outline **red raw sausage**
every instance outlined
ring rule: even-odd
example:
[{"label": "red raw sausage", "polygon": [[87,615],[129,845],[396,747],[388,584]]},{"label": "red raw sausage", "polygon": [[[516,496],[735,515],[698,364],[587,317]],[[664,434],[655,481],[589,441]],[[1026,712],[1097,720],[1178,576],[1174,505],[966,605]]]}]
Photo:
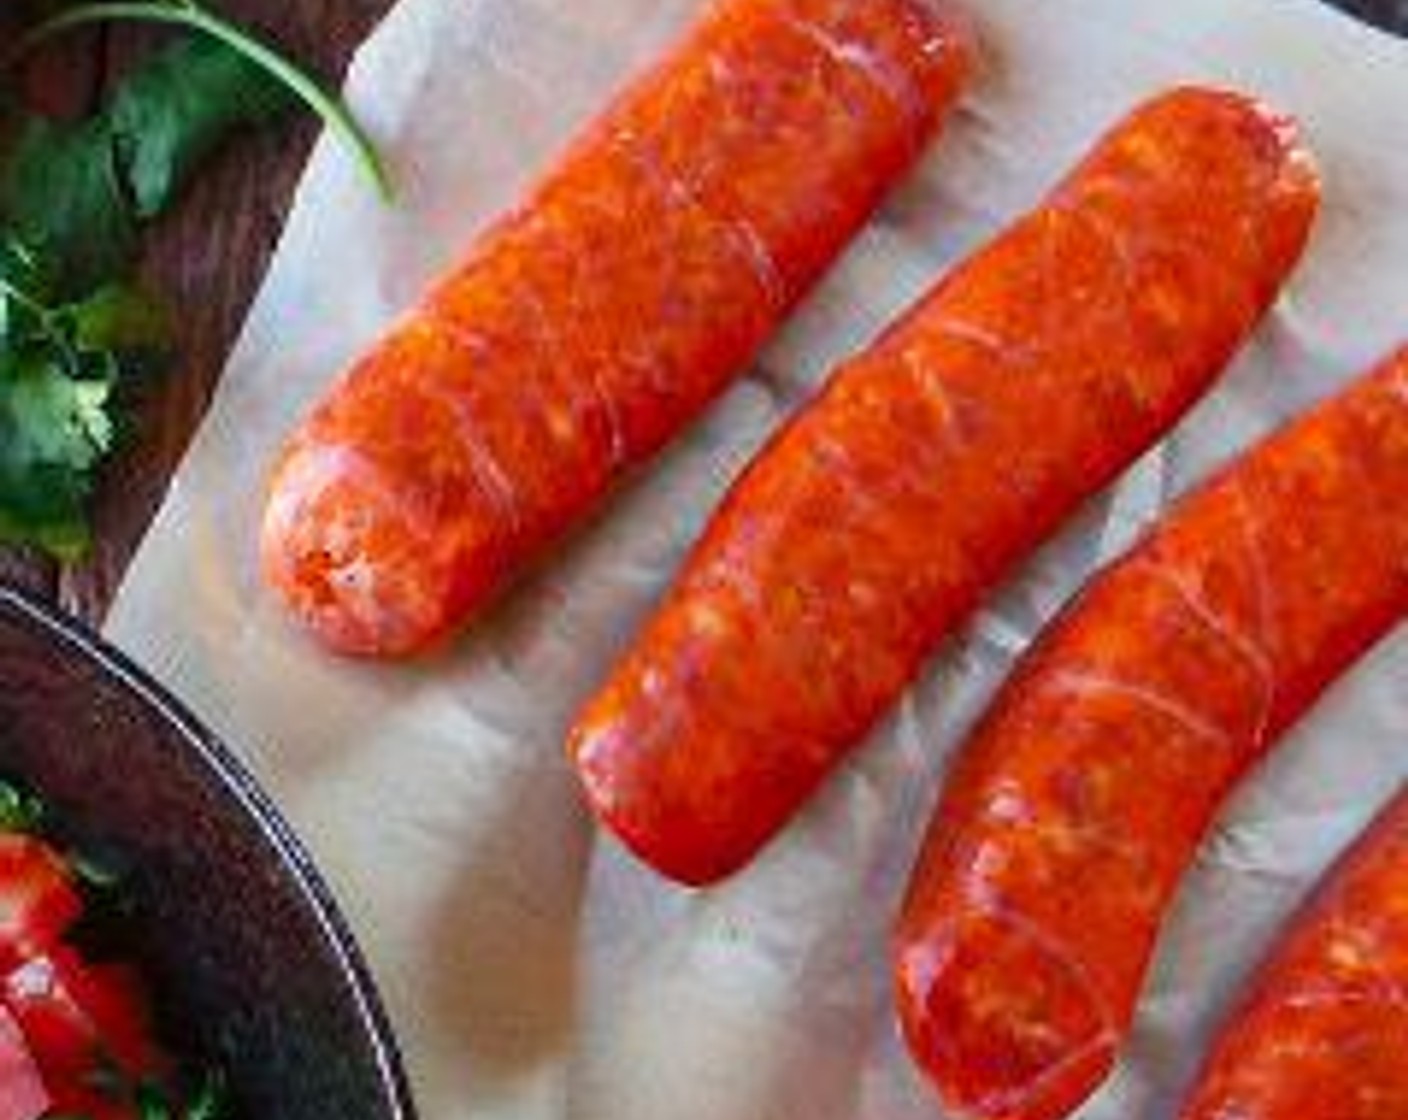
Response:
[{"label": "red raw sausage", "polygon": [[895,964],[901,1020],[914,1054],[955,1110],[990,1120],[1055,1120],[1073,1110],[1104,1078],[1131,1019],[1163,915],[1225,795],[1334,679],[1408,611],[1408,354],[1406,349],[1352,387],[1288,426],[1180,502],[1133,551],[1096,578],[1029,651],[958,757],[915,873],[898,928]]},{"label": "red raw sausage", "polygon": [[1322,884],[1257,977],[1244,1004],[1216,1044],[1182,1120],[1402,1120],[1408,1116],[1408,790],[1407,786]]},{"label": "red raw sausage", "polygon": [[696,885],[721,878],[749,860],[882,714],[986,591],[1072,512],[1154,442],[1211,383],[1272,301],[1305,242],[1318,199],[1317,180],[1289,122],[1235,93],[1184,88],[1147,103],[1117,127],[1042,205],[948,277],[869,350],[837,371],[821,394],[757,458],[717,512],[661,609],[573,730],[570,746],[594,809],[642,858],[669,876]]},{"label": "red raw sausage", "polygon": [[716,0],[699,26],[584,133],[526,202],[487,231],[459,269],[330,392],[292,439],[275,472],[260,548],[265,579],[326,644],[345,653],[386,656],[417,652],[459,629],[504,584],[601,501],[613,482],[666,443],[736,376],[860,226],[938,128],[966,73],[968,44],[945,0]]}]

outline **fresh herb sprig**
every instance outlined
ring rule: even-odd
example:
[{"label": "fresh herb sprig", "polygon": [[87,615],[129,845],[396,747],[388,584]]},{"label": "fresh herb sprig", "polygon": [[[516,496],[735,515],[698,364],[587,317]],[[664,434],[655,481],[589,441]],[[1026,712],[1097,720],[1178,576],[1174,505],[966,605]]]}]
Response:
[{"label": "fresh herb sprig", "polygon": [[0,778],[0,833],[38,833],[43,827],[47,814],[44,802],[36,795],[19,785]]},{"label": "fresh herb sprig", "polygon": [[172,25],[207,35],[266,72],[276,84],[286,89],[322,119],[327,126],[346,143],[379,193],[388,200],[392,197],[391,181],[376,147],[344,105],[305,70],[239,26],[193,0],[145,0],[118,2],[82,3],[70,6],[21,35],[12,49],[0,61],[0,69],[9,68],[43,44],[71,30],[96,23],[142,22]]},{"label": "fresh herb sprig", "polygon": [[85,511],[97,465],[114,448],[118,422],[109,410],[120,381],[143,351],[159,345],[165,334],[163,314],[134,287],[107,284],[78,299],[61,298],[54,279],[39,257],[14,238],[0,237],[0,540],[32,542],[64,561],[81,557],[90,540]]},{"label": "fresh herb sprig", "polygon": [[139,1120],[222,1120],[228,1115],[228,1093],[225,1080],[221,1075],[213,1073],[207,1075],[183,1102],[179,1102],[160,1086],[150,1083],[139,1085],[134,1096]]},{"label": "fresh herb sprig", "polygon": [[0,543],[35,545],[64,562],[80,559],[92,545],[87,511],[99,468],[115,450],[127,425],[125,404],[168,338],[158,306],[131,281],[142,226],[167,211],[206,156],[233,130],[263,125],[302,102],[349,144],[377,190],[389,195],[389,181],[376,149],[343,105],[296,64],[195,0],[145,0],[139,3],[71,3],[27,32],[0,59],[0,75],[62,33],[93,23],[136,20],[168,24],[194,33],[169,45],[125,77],[99,112],[75,121],[50,119],[0,95],[0,133],[9,139],[0,156]]},{"label": "fresh herb sprig", "polygon": [[[122,1104],[131,1104],[138,1120],[225,1120],[229,1115],[229,1095],[225,1078],[216,1072],[206,1075],[185,1099],[181,1100],[152,1082],[144,1082],[134,1087],[127,1086],[121,1076],[101,1087],[102,1095]],[[87,1113],[49,1113],[43,1120],[95,1120]]]}]

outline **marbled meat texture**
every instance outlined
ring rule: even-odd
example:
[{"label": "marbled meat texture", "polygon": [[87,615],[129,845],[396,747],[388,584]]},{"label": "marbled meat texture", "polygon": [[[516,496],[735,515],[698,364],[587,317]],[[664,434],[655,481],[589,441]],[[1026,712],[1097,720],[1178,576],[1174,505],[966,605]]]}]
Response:
[{"label": "marbled meat texture", "polygon": [[1162,95],[1124,120],[1041,206],[952,273],[874,346],[835,373],[824,390],[758,457],[715,515],[662,607],[575,727],[570,744],[592,805],[635,852],[667,876],[699,885],[737,870],[774,836],[991,588],[1080,505],[1154,443],[1215,378],[1267,309],[1302,249],[1318,200],[1316,176],[1288,121],[1235,93],[1189,88]]},{"label": "marbled meat texture", "polygon": [[1402,617],[1408,606],[1408,350],[1285,428],[1182,500],[1131,553],[1097,577],[1029,652],[959,756],[914,875],[898,931],[896,965],[901,1018],[913,1052],[956,1113],[991,1120],[1052,1120],[1067,1115],[1104,1079],[1129,1025],[1161,924],[1181,879],[1225,797],[1326,687]]},{"label": "marbled meat texture", "polygon": [[966,37],[943,0],[718,0],[688,37],[590,127],[526,201],[485,233],[464,263],[331,391],[293,438],[276,470],[263,527],[262,564],[268,582],[326,644],[345,653],[387,656],[415,653],[440,642],[470,620],[502,586],[599,504],[621,474],[651,457],[737,376],[926,145],[958,93],[969,55]]},{"label": "marbled meat texture", "polygon": [[1216,1044],[1182,1120],[1401,1120],[1408,1115],[1408,791],[1406,787],[1315,893],[1257,977],[1246,1000]]}]

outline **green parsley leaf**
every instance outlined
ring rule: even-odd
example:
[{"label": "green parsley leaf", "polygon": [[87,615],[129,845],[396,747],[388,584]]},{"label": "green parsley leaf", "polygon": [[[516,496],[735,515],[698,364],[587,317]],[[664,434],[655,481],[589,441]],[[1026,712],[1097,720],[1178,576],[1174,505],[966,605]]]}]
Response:
[{"label": "green parsley leaf", "polygon": [[46,807],[41,799],[19,786],[8,781],[0,780],[0,833],[35,833],[41,830],[46,816]]},{"label": "green parsley leaf", "polygon": [[227,1116],[228,1102],[227,1084],[223,1075],[215,1070],[206,1074],[194,1091],[187,1098],[183,1108],[176,1104],[178,1098],[165,1092],[160,1085],[150,1081],[141,1082],[135,1090],[134,1098],[140,1120],[222,1120]]},{"label": "green parsley leaf", "polygon": [[211,38],[247,60],[318,116],[349,150],[363,172],[382,198],[389,201],[394,193],[386,167],[375,144],[341,100],[295,62],[242,27],[195,0],[98,0],[70,4],[23,34],[9,50],[0,54],[0,72],[9,68],[40,45],[80,27],[108,22],[145,22],[180,27]]},{"label": "green parsley leaf", "polygon": [[131,288],[109,285],[76,302],[55,305],[50,302],[56,289],[42,258],[13,238],[0,239],[0,542],[34,544],[65,560],[80,558],[91,544],[85,510],[97,466],[114,447],[117,435],[110,407],[132,355],[158,346],[164,333],[160,317],[146,298]]},{"label": "green parsley leaf", "polygon": [[55,314],[71,331],[74,344],[81,352],[96,353],[113,351],[133,354],[161,349],[169,338],[171,326],[166,308],[144,292],[128,285],[109,284],[82,300],[59,308]]},{"label": "green parsley leaf", "polygon": [[91,542],[84,509],[92,487],[92,470],[111,447],[113,430],[106,408],[111,391],[110,381],[71,378],[56,365],[34,355],[22,355],[0,364],[0,541],[36,544],[63,560],[75,560],[85,554]]},{"label": "green parsley leaf", "polygon": [[228,1113],[229,1094],[227,1082],[223,1074],[218,1071],[213,1071],[207,1074],[186,1105],[184,1120],[222,1120]]},{"label": "green parsley leaf", "polygon": [[32,115],[22,118],[13,150],[0,166],[0,217],[15,235],[57,264],[61,290],[67,295],[86,292],[129,271],[136,248],[138,225],[166,210],[200,161],[234,129],[264,123],[296,104],[292,95],[249,60],[219,41],[203,38],[176,42],[126,76],[103,111],[81,122],[63,122]]},{"label": "green parsley leaf", "polygon": [[138,1086],[134,1095],[134,1100],[140,1120],[173,1120],[172,1108],[162,1091],[153,1084],[145,1082]]},{"label": "green parsley leaf", "polygon": [[0,152],[0,543],[36,544],[65,562],[81,558],[91,544],[85,512],[98,468],[115,446],[125,414],[117,405],[143,357],[161,346],[167,335],[165,315],[129,284],[140,226],[168,208],[200,162],[232,129],[259,125],[302,101],[347,142],[384,195],[390,191],[378,152],[343,104],[294,62],[195,0],[112,2],[64,4],[0,55],[0,74],[37,46],[73,28],[116,20],[164,23],[194,33],[154,55],[124,79],[102,111],[82,121],[58,121],[16,112],[10,102],[0,102],[13,143]]},{"label": "green parsley leaf", "polygon": [[168,207],[194,169],[233,128],[264,124],[297,104],[285,87],[270,81],[266,73],[229,47],[213,40],[199,38],[177,42],[124,82],[106,112],[123,175],[138,219],[150,219]]},{"label": "green parsley leaf", "polygon": [[56,282],[67,293],[83,292],[127,271],[136,243],[136,227],[115,156],[109,124],[104,116],[79,122],[59,122],[32,115],[24,120],[12,151],[0,171],[0,215],[14,235],[55,264]]}]

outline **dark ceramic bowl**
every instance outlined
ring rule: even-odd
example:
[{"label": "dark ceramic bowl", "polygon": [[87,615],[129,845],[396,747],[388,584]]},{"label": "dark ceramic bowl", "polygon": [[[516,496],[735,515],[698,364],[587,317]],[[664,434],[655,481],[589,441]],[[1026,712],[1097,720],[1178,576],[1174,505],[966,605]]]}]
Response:
[{"label": "dark ceramic bowl", "polygon": [[364,964],[326,888],[286,823],[226,749],[144,674],[84,630],[13,592],[0,588],[0,770],[38,791],[75,839],[120,854],[131,868],[132,938],[161,1005],[163,1037],[180,1056],[223,1069],[231,1086],[236,1116],[253,1120],[412,1120],[414,1112],[394,1043]]}]

